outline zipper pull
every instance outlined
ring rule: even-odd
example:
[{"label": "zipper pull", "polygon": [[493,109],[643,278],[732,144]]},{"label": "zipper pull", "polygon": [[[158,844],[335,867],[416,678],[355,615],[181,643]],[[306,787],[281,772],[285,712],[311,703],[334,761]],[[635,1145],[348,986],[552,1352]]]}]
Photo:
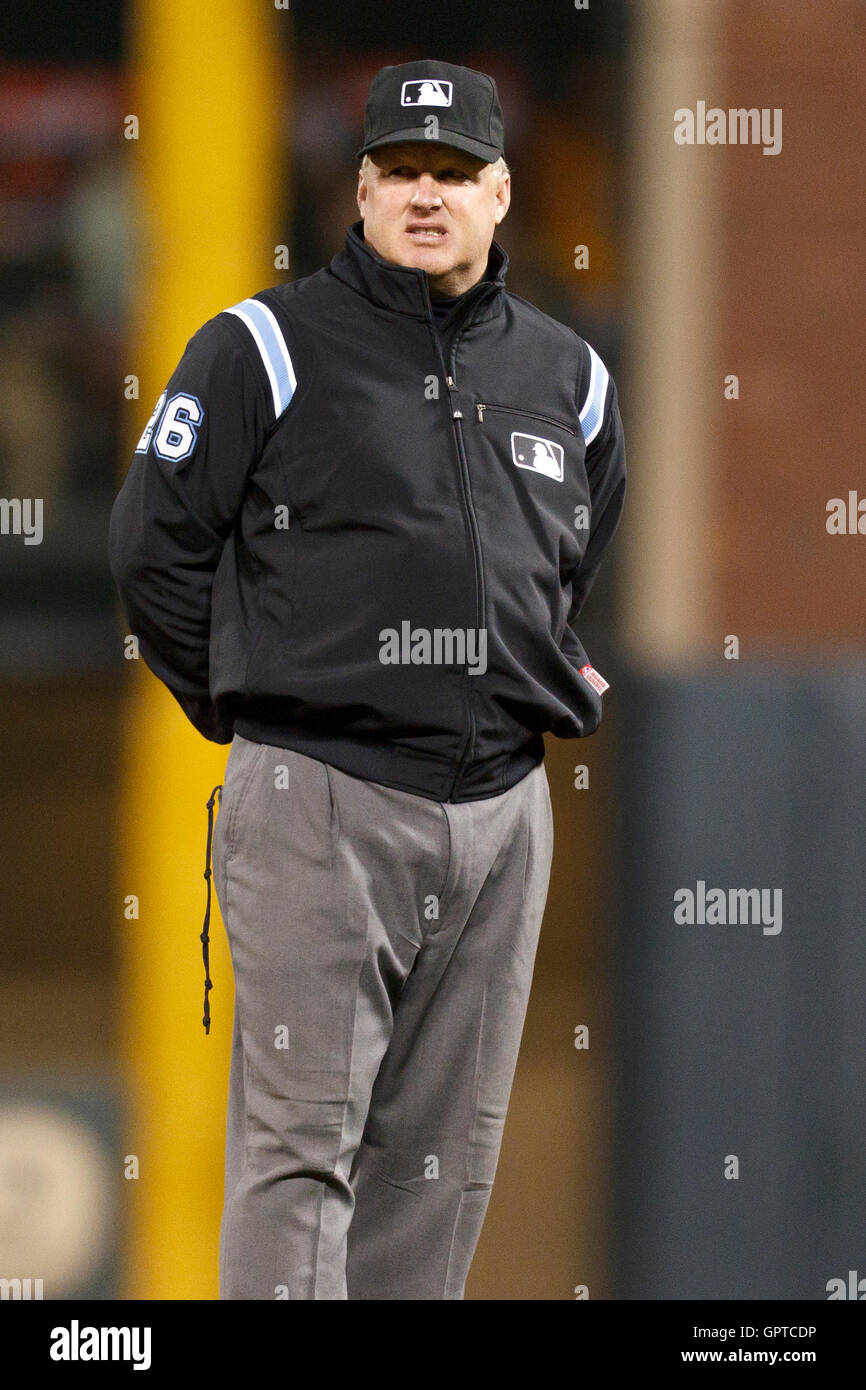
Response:
[{"label": "zipper pull", "polygon": [[486,408],[484,404],[478,403],[476,407],[478,416],[478,421],[483,424],[483,413],[485,408]]},{"label": "zipper pull", "polygon": [[447,383],[448,387],[453,387],[454,383],[453,378],[449,375],[447,378]]}]

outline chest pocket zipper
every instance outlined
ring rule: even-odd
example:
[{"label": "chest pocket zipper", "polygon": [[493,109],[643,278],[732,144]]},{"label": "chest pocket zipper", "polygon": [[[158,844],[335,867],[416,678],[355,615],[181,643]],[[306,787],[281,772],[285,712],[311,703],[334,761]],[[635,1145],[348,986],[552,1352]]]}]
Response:
[{"label": "chest pocket zipper", "polygon": [[477,421],[483,424],[484,412],[489,410],[507,413],[520,416],[528,420],[541,421],[567,431],[575,436],[577,432],[574,427],[556,418],[545,415],[530,409],[525,410],[520,408],[487,402],[483,403],[479,402],[476,406]]}]

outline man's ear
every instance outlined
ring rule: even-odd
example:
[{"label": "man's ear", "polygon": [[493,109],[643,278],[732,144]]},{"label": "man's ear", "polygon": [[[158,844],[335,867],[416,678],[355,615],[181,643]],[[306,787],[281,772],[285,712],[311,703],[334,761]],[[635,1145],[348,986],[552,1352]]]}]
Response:
[{"label": "man's ear", "polygon": [[497,224],[503,220],[509,208],[511,195],[510,186],[510,175],[506,175],[502,182],[499,192],[502,201],[497,201],[496,216],[496,220]]}]

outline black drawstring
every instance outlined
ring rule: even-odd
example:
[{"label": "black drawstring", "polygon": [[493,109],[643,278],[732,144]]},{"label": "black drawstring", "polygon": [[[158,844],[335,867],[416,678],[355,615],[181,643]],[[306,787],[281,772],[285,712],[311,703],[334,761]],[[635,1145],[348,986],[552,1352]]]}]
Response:
[{"label": "black drawstring", "polygon": [[213,823],[213,809],[217,792],[222,791],[222,783],[213,790],[207,803],[208,817],[208,827],[206,853],[206,866],[204,875],[207,885],[207,898],[203,929],[200,935],[205,974],[204,989],[204,1008],[203,1023],[206,1034],[209,1034],[210,1022],[210,1015],[208,994],[213,985],[209,975],[209,923],[211,907],[211,854]]}]

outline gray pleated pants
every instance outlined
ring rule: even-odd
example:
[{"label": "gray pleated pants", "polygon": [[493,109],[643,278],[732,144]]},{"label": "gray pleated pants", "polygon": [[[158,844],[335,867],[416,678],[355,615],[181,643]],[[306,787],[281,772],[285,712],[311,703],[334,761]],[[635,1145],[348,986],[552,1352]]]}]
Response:
[{"label": "gray pleated pants", "polygon": [[442,803],[355,777],[300,753],[233,737],[213,840],[214,881],[231,950],[236,995],[228,1106],[225,1194],[220,1247],[221,1299],[461,1299],[492,1189],[528,998],[553,849],[551,804],[544,763],[503,794],[467,803]]}]

